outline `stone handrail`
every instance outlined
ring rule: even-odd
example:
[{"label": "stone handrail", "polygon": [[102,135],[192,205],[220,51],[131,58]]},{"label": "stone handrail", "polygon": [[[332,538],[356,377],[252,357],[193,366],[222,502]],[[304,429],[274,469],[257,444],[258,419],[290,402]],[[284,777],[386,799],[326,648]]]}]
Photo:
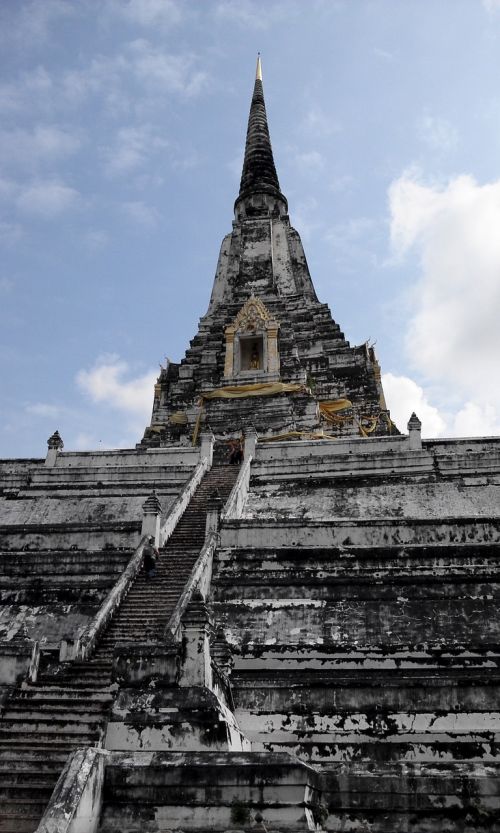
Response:
[{"label": "stone handrail", "polygon": [[32,652],[28,672],[28,679],[30,683],[35,683],[37,680],[40,660],[41,652],[40,647],[40,643],[37,639],[33,644]]},{"label": "stone handrail", "polygon": [[104,777],[105,761],[108,754],[105,750],[94,748],[79,748],[70,755],[57,782],[46,809],[35,833],[84,833],[96,833],[98,828],[102,799],[102,788]]},{"label": "stone handrail", "polygon": [[182,593],[177,602],[173,612],[165,628],[164,637],[167,640],[177,637],[182,616],[188,605],[195,590],[199,587],[203,580],[210,577],[213,557],[218,540],[218,533],[212,533],[203,546]]},{"label": "stone handrail", "polygon": [[[220,537],[217,532],[213,532],[206,540],[202,548],[182,593],[166,626],[164,634],[165,639],[177,638],[182,616],[188,605],[195,590],[203,584],[210,585],[213,556]],[[221,520],[236,518],[240,516],[248,491],[250,476],[251,456],[249,456],[240,470],[235,484],[221,513]]]},{"label": "stone handrail", "polygon": [[[67,650],[66,658],[86,659],[91,655],[98,639],[124,598],[141,568],[143,550],[147,537],[143,537],[125,569],[102,604],[93,620],[89,623],[80,636],[72,650]],[[187,484],[171,506],[160,529],[160,545],[163,546],[170,537],[184,512],[205,473],[209,466],[208,457],[199,462]]]},{"label": "stone handrail", "polygon": [[190,502],[193,495],[210,466],[209,458],[204,457],[197,465],[190,479],[181,492],[170,507],[164,520],[160,527],[160,536],[159,545],[163,546],[172,534],[180,519]]},{"label": "stone handrail", "polygon": [[248,456],[243,465],[239,473],[235,484],[221,513],[220,517],[221,521],[240,517],[248,492],[250,477],[250,472],[252,456]]},{"label": "stone handrail", "polygon": [[68,658],[87,659],[92,653],[99,637],[121,603],[135,578],[141,569],[144,545],[147,537],[143,537],[127,565],[101,606],[96,615],[80,635],[73,651],[68,650]]}]

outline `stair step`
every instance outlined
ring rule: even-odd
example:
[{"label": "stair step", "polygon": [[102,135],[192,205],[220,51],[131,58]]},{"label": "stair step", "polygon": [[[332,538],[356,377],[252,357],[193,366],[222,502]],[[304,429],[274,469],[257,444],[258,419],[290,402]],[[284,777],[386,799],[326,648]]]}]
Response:
[{"label": "stair step", "polygon": [[50,791],[49,795],[37,796],[31,798],[25,795],[16,797],[2,797],[2,805],[1,809],[2,817],[6,816],[5,811],[9,805],[11,810],[22,817],[33,816],[39,808],[41,816],[45,809],[47,802],[50,797]]},{"label": "stair step", "polygon": [[35,757],[31,761],[31,766],[29,761],[10,759],[0,760],[0,779],[22,780],[28,777],[32,778],[35,775],[40,778],[47,779],[57,779],[58,778],[65,760],[65,756],[61,756],[58,760],[48,762],[44,760],[40,760],[40,755],[37,760]]},{"label": "stair step", "polygon": [[35,782],[28,784],[13,785],[10,787],[4,786],[0,786],[0,809],[8,802],[22,803],[22,805],[37,805],[41,803],[47,804],[54,789],[55,781],[51,784],[39,784]]},{"label": "stair step", "polygon": [[54,698],[48,698],[38,697],[36,698],[25,698],[10,700],[7,705],[5,714],[10,712],[17,713],[28,709],[40,712],[57,712],[68,709],[76,713],[87,713],[91,711],[98,713],[102,713],[113,700],[112,696],[104,700],[93,701],[90,697],[87,701],[75,702],[74,698],[65,697],[64,699],[58,700]]},{"label": "stair step", "polygon": [[0,833],[34,833],[44,811],[45,807],[41,805],[41,809],[35,812],[33,807],[26,808],[26,812],[22,812],[22,808],[17,808],[13,807],[11,811],[6,808],[2,808],[2,813],[0,817]]},{"label": "stair step", "polygon": [[[4,768],[7,764],[12,766],[23,765],[27,765],[31,762],[37,765],[40,760],[40,748],[34,749],[33,744],[29,743],[24,746],[21,743],[14,746],[7,745],[0,743],[0,767]],[[74,750],[75,746],[67,744],[53,749],[52,738],[49,746],[51,750],[50,761],[51,765],[56,763],[63,767],[69,754]],[[44,764],[48,764],[48,758],[44,758]]]},{"label": "stair step", "polygon": [[90,714],[84,708],[76,709],[72,706],[65,709],[48,708],[44,709],[26,709],[18,711],[9,707],[3,714],[2,724],[8,724],[12,726],[18,723],[31,725],[33,723],[47,722],[49,718],[56,722],[74,723],[74,722],[90,724],[100,723],[103,717],[102,710],[97,711]]},{"label": "stair step", "polygon": [[[83,688],[87,687],[90,689],[107,675],[107,671],[99,669],[94,674],[90,671],[84,674],[74,675],[68,672],[64,674],[44,674],[39,677],[40,681],[57,685],[59,683],[67,683],[75,688]],[[101,686],[105,688],[110,684],[104,681]]]},{"label": "stair step", "polygon": [[44,734],[40,733],[6,734],[0,737],[0,751],[6,749],[6,747],[14,749],[27,748],[34,750],[46,750],[50,755],[53,749],[60,750],[64,749],[68,754],[76,748],[80,746],[94,746],[98,745],[100,738],[96,733],[71,734],[58,732]]},{"label": "stair step", "polygon": [[115,688],[110,692],[110,686],[105,686],[100,689],[96,689],[81,687],[76,688],[71,686],[60,686],[57,682],[53,685],[39,686],[35,688],[26,689],[26,693],[27,699],[36,701],[39,699],[50,701],[68,700],[71,703],[79,702],[83,704],[88,701],[108,703],[114,699],[115,692]]},{"label": "stair step", "polygon": [[[33,833],[45,808],[48,798],[69,754],[78,746],[99,744],[106,711],[116,694],[117,687],[111,680],[113,650],[122,643],[147,641],[157,644],[192,571],[204,543],[207,502],[214,487],[219,488],[222,497],[227,499],[239,469],[224,465],[210,470],[198,488],[172,536],[160,553],[157,576],[150,582],[141,571],[100,639],[93,657],[89,660],[48,667],[41,672],[36,683],[24,682],[7,702],[0,729],[0,833]],[[119,563],[106,565],[107,580],[113,580],[120,572],[121,565],[130,554],[111,554],[110,559]],[[95,559],[103,559],[100,552]]]},{"label": "stair step", "polygon": [[10,727],[0,728],[0,742],[4,747],[8,744],[17,745],[26,745],[31,744],[33,747],[44,746],[51,743],[55,743],[59,746],[72,746],[79,745],[83,740],[84,744],[98,742],[100,737],[100,733],[94,729],[73,727],[72,729],[57,727],[54,722],[45,727],[39,727],[33,726],[28,729]]},{"label": "stair step", "polygon": [[[109,632],[118,627],[127,627],[128,625],[136,627],[166,616],[166,605],[162,605],[161,611],[147,615],[132,611],[128,611],[128,622],[120,621],[116,620],[113,625],[109,628]],[[142,602],[143,606],[148,604],[147,599]],[[182,592],[183,586],[179,586],[179,593]],[[171,599],[169,605],[173,604]],[[179,597],[177,593],[175,597]],[[124,619],[125,617],[125,610],[124,613]]]}]

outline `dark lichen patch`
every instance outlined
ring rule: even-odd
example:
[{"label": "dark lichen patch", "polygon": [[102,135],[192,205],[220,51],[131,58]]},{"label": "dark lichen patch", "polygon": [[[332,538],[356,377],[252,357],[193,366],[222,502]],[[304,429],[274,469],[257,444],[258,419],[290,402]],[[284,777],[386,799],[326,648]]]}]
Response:
[{"label": "dark lichen patch", "polygon": [[234,799],[231,805],[231,811],[230,818],[232,823],[242,826],[250,823],[251,818],[250,809],[247,802],[238,799]]}]

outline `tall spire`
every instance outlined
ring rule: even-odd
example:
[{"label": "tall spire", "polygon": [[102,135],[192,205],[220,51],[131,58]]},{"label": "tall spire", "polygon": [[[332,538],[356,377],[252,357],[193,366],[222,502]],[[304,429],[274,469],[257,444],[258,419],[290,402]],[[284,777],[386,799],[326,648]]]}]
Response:
[{"label": "tall spire", "polygon": [[258,54],[255,83],[251,104],[247,131],[244,161],[239,194],[236,205],[253,197],[260,197],[267,195],[283,202],[282,210],[287,211],[287,201],[281,192],[274,162],[267,120],[262,81],[262,71],[260,53]]},{"label": "tall spire", "polygon": [[261,62],[260,53],[258,53],[257,63],[256,70],[256,80],[260,80],[262,83],[262,69]]}]

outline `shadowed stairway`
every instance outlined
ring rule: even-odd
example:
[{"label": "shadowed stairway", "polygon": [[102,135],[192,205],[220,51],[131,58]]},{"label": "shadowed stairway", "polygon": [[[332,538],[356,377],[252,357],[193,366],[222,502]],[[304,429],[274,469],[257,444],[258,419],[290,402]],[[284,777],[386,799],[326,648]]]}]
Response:
[{"label": "shadowed stairway", "polygon": [[47,664],[40,672],[36,683],[23,682],[13,693],[5,705],[0,724],[0,831],[12,833],[31,833],[36,829],[69,753],[79,747],[100,744],[104,735],[106,717],[117,687],[112,684],[112,658],[115,645],[125,642],[160,641],[176,603],[189,577],[204,541],[207,501],[214,489],[218,489],[223,502],[227,499],[234,484],[239,470],[237,466],[215,465],[205,476],[165,548],[161,551],[156,580],[146,581],[144,573],[140,572],[99,642],[94,656],[87,661]]}]

